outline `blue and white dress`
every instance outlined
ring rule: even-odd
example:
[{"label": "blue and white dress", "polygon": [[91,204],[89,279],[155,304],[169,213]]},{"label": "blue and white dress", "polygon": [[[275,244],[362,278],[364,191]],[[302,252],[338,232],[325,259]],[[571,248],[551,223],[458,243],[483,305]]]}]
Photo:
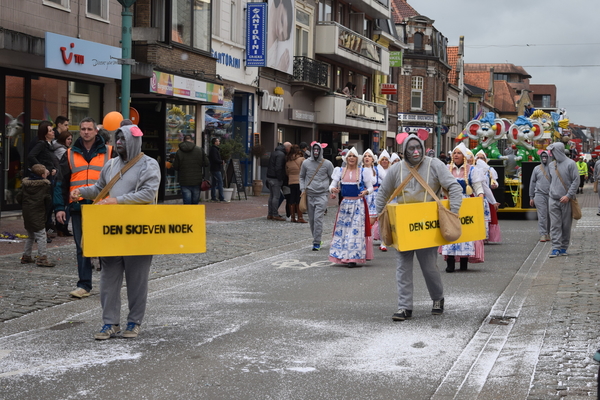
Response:
[{"label": "blue and white dress", "polygon": [[372,239],[369,218],[369,212],[366,197],[359,197],[360,192],[366,190],[371,194],[373,190],[371,170],[362,168],[352,171],[342,168],[333,172],[330,190],[340,185],[343,198],[337,213],[329,255],[330,262],[345,264],[350,263],[363,263],[373,258]]},{"label": "blue and white dress", "polygon": [[[450,163],[451,172],[461,186],[462,190],[463,198],[471,197],[466,194],[467,184],[473,188],[475,183],[479,183],[478,187],[481,187],[481,183],[483,179],[482,175],[478,173],[477,169],[468,165],[465,163],[459,168]],[[475,243],[473,240],[468,242],[454,243],[441,246],[441,254],[445,256],[466,257],[473,258],[476,254]],[[464,168],[469,168],[468,174],[468,183],[465,178]]]}]

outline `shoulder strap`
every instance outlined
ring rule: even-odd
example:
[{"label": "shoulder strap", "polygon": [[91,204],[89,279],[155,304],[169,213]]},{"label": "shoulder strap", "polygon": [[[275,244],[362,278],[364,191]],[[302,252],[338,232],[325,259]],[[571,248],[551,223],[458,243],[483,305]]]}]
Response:
[{"label": "shoulder strap", "polygon": [[323,164],[325,160],[324,157],[316,170],[314,174],[306,186],[307,187],[309,186],[312,181]]},{"label": "shoulder strap", "polygon": [[543,165],[544,164],[540,164],[540,169],[542,172],[545,178],[549,181],[550,181],[550,180],[547,174],[546,173],[545,169]]},{"label": "shoulder strap", "polygon": [[560,174],[558,170],[557,163],[555,163],[555,171],[559,179],[567,192],[568,192],[568,187],[567,187],[562,179]]},{"label": "shoulder strap", "polygon": [[111,189],[122,176],[126,172],[132,167],[144,156],[144,152],[140,152],[136,157],[131,160],[121,169],[119,173],[114,176],[111,180],[101,191],[94,200],[92,204],[95,204],[106,197]]},{"label": "shoulder strap", "polygon": [[416,177],[415,178],[422,186],[432,197],[437,203],[441,203],[439,198],[431,188],[423,179],[417,171],[416,168],[409,167],[409,170],[412,176]]},{"label": "shoulder strap", "polygon": [[386,205],[390,203],[393,199],[397,197],[399,193],[403,190],[412,178],[412,174],[411,176],[407,176],[407,178],[402,181],[401,184],[397,187],[389,198],[386,203]]}]

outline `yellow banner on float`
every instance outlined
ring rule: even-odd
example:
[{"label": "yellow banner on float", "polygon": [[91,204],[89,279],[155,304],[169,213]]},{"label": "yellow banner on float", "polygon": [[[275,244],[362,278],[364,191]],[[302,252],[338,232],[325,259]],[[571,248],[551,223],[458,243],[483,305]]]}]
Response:
[{"label": "yellow banner on float", "polygon": [[[400,204],[393,203],[388,205],[394,240],[392,246],[401,251],[406,251],[424,248],[435,247],[446,244],[464,242],[485,239],[486,235],[483,204],[483,199],[479,197],[463,198],[459,214],[462,225],[462,236],[454,242],[447,242],[440,233],[438,217],[438,207],[436,201],[420,203]],[[441,202],[448,208],[449,204],[448,199]]]},{"label": "yellow banner on float", "polygon": [[83,205],[82,210],[82,243],[84,257],[146,255],[192,253],[206,253],[205,205]]}]

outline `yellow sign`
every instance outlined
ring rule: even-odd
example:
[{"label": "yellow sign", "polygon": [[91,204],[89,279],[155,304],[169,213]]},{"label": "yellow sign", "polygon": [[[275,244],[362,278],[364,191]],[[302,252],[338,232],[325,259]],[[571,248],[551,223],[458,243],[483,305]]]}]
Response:
[{"label": "yellow sign", "polygon": [[[388,205],[392,226],[394,242],[392,246],[401,251],[406,251],[424,248],[436,247],[441,245],[485,239],[486,234],[483,205],[483,199],[479,197],[463,198],[459,214],[462,225],[462,236],[454,242],[447,242],[440,233],[438,217],[438,207],[436,202],[401,204],[392,203]],[[449,201],[443,199],[442,203],[448,208]]]},{"label": "yellow sign", "polygon": [[82,205],[83,253],[85,257],[146,255],[192,253],[206,253],[206,238],[205,209],[204,205]]}]

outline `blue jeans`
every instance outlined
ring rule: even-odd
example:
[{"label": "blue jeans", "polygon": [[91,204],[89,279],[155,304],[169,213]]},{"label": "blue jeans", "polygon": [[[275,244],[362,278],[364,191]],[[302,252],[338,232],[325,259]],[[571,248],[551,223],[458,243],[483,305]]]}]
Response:
[{"label": "blue jeans", "polygon": [[71,215],[71,219],[74,239],[76,245],[76,249],[79,279],[77,283],[77,287],[82,288],[90,292],[92,288],[92,268],[91,259],[83,256],[81,244],[82,238],[82,220],[81,213],[77,212],[73,212]]},{"label": "blue jeans", "polygon": [[282,185],[284,181],[273,178],[267,178],[268,185],[270,194],[268,201],[268,216],[279,216],[278,211],[280,204],[280,200],[283,196],[281,190]]},{"label": "blue jeans", "polygon": [[223,183],[222,172],[220,171],[211,171],[211,200],[217,200],[216,193],[217,188],[218,190],[219,198],[218,200],[223,201],[224,201],[223,189]]},{"label": "blue jeans", "polygon": [[199,204],[200,200],[200,188],[199,184],[194,186],[180,186],[182,194],[183,202],[183,204]]}]

